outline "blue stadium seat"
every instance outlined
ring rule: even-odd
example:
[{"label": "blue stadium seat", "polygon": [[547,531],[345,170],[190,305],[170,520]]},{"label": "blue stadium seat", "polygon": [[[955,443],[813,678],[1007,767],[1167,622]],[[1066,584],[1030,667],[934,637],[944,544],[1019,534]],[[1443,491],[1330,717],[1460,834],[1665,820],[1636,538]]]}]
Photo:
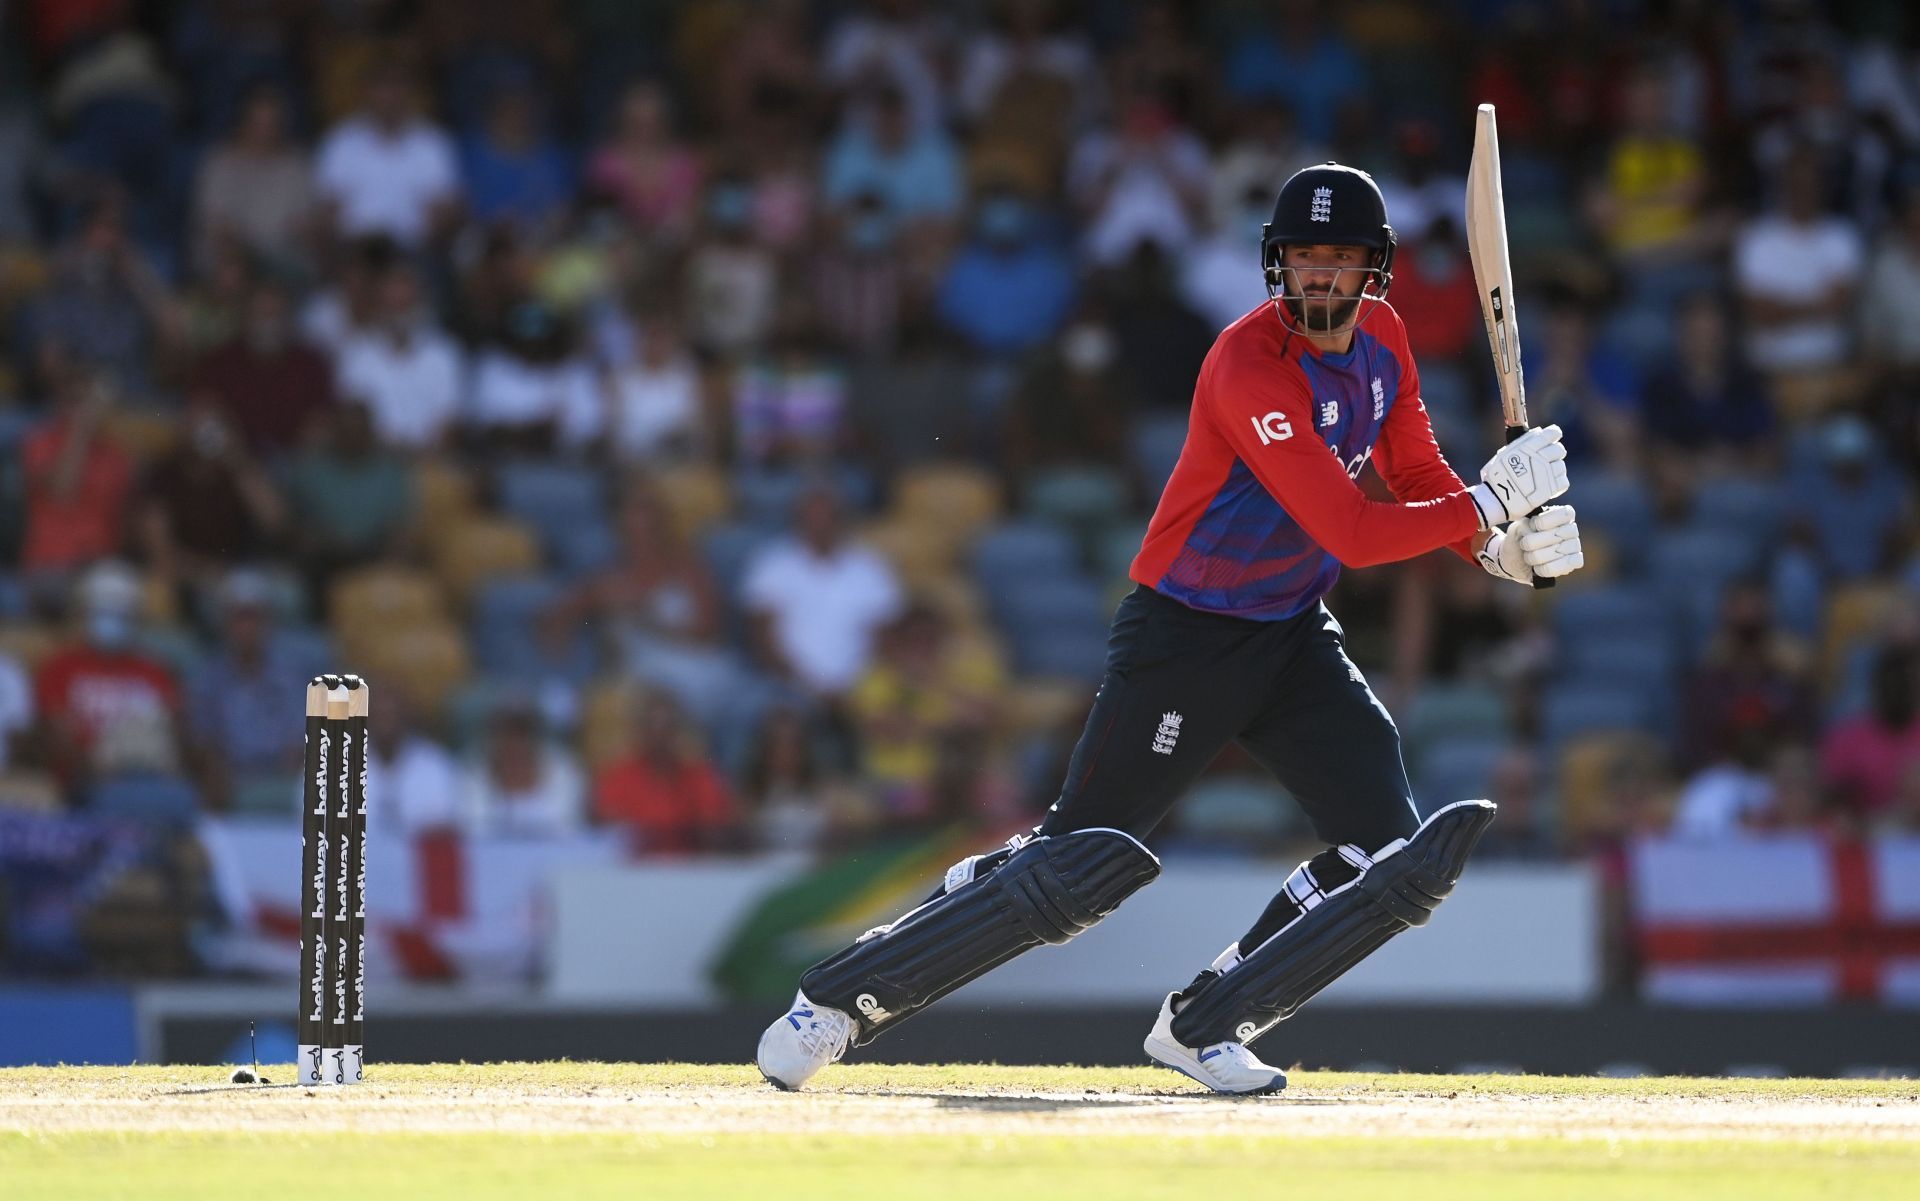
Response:
[{"label": "blue stadium seat", "polygon": [[1667,632],[1670,614],[1668,607],[1655,592],[1644,587],[1609,585],[1552,594],[1553,624],[1557,641],[1564,646],[1576,642],[1604,643],[1615,638],[1629,638],[1656,630]]},{"label": "blue stadium seat", "polygon": [[982,535],[974,547],[973,562],[978,581],[990,597],[1034,579],[1057,575],[1077,565],[1076,546],[1067,533],[1051,523],[1025,520],[1005,523],[992,528]]},{"label": "blue stadium seat", "polygon": [[1495,767],[1508,745],[1504,737],[1460,736],[1439,741],[1424,753],[1413,783],[1416,797],[1424,813],[1459,800],[1487,798]]},{"label": "blue stadium seat", "polygon": [[726,522],[711,527],[701,539],[701,549],[708,567],[730,607],[737,611],[740,601],[739,592],[747,567],[754,553],[776,537],[764,529],[739,522]]},{"label": "blue stadium seat", "polygon": [[1100,467],[1062,467],[1039,472],[1026,484],[1024,509],[1031,516],[1080,528],[1103,525],[1121,517],[1129,509],[1128,485],[1117,471]]},{"label": "blue stadium seat", "polygon": [[1648,696],[1641,689],[1617,685],[1605,686],[1576,683],[1556,685],[1546,696],[1543,708],[1542,730],[1546,746],[1556,750],[1576,735],[1599,731],[1650,731],[1653,725],[1653,707]]},{"label": "blue stadium seat", "polygon": [[564,590],[556,580],[545,576],[513,576],[493,579],[481,585],[472,605],[472,620],[477,631],[493,630],[526,636],[543,613],[559,600]]},{"label": "blue stadium seat", "polygon": [[579,578],[603,570],[613,564],[620,554],[619,539],[610,522],[596,515],[559,532],[548,544],[552,562],[570,578]]},{"label": "blue stadium seat", "polygon": [[1614,473],[1576,476],[1575,489],[1567,494],[1567,501],[1575,506],[1582,530],[1603,533],[1614,548],[1622,571],[1631,575],[1642,568],[1647,539],[1651,536],[1655,522],[1651,499],[1644,485],[1635,478]]},{"label": "blue stadium seat", "polygon": [[1427,750],[1450,740],[1467,739],[1497,739],[1505,736],[1509,719],[1507,701],[1498,689],[1488,684],[1468,682],[1457,684],[1433,686],[1423,689],[1405,715],[1403,726],[1405,751],[1410,770],[1422,761]]},{"label": "blue stadium seat", "polygon": [[130,773],[106,778],[93,786],[89,794],[89,810],[97,816],[128,820],[156,826],[184,826],[192,824],[198,816],[199,804],[197,793],[187,781],[179,777],[154,773]]},{"label": "blue stadium seat", "polygon": [[272,636],[275,649],[292,661],[303,665],[299,674],[309,678],[315,674],[338,669],[337,648],[330,633],[323,627],[301,623],[285,625],[276,629]]},{"label": "blue stadium seat", "polygon": [[1731,477],[1704,481],[1694,496],[1692,524],[1707,529],[1745,529],[1755,538],[1763,542],[1777,535],[1787,515],[1790,497],[1784,482],[1756,477]]},{"label": "blue stadium seat", "polygon": [[1104,623],[1088,623],[1082,619],[1062,622],[1037,624],[1015,633],[1012,639],[1016,670],[1018,674],[1095,682],[1104,674],[1107,650],[1107,629]]},{"label": "blue stadium seat", "polygon": [[1127,579],[1133,561],[1141,549],[1147,526],[1144,521],[1121,521],[1111,526],[1099,535],[1096,545],[1095,570],[1102,579],[1115,581]]},{"label": "blue stadium seat", "polygon": [[1672,645],[1659,630],[1649,630],[1639,637],[1615,636],[1604,639],[1578,638],[1562,642],[1558,649],[1560,670],[1568,677],[1591,683],[1609,684],[1616,683],[1651,689],[1669,690],[1675,682],[1676,666]]},{"label": "blue stadium seat", "polygon": [[1763,548],[1749,540],[1721,530],[1691,526],[1660,532],[1651,544],[1646,562],[1650,583],[1669,604],[1680,633],[1680,643],[1690,661],[1698,656],[1717,621],[1721,595],[1729,584],[1759,565]]},{"label": "blue stadium seat", "polygon": [[22,577],[17,573],[9,571],[0,571],[0,621],[21,621],[29,615],[29,594]]},{"label": "blue stadium seat", "polygon": [[1089,622],[1104,630],[1111,616],[1105,590],[1091,581],[1077,576],[1029,577],[1019,585],[994,596],[992,602],[997,613],[1011,626],[1018,627],[1041,623]]},{"label": "blue stadium seat", "polygon": [[523,460],[504,464],[497,474],[497,491],[501,509],[536,529],[543,545],[552,547],[568,530],[587,522],[605,524],[607,509],[606,489],[600,477],[592,472],[559,462]]},{"label": "blue stadium seat", "polygon": [[1136,424],[1131,441],[1132,466],[1144,491],[1156,496],[1169,478],[1184,445],[1188,421],[1186,413],[1157,415],[1140,419]]},{"label": "blue stadium seat", "polygon": [[560,678],[578,683],[590,678],[598,667],[592,638],[584,627],[575,629],[562,646],[552,649],[540,635],[538,624],[545,611],[561,597],[562,589],[555,580],[542,576],[521,576],[493,580],[484,585],[473,603],[470,644],[481,667],[496,676],[521,680]]},{"label": "blue stadium seat", "polygon": [[1208,776],[1198,781],[1182,800],[1177,812],[1174,835],[1182,844],[1191,843],[1254,855],[1295,830],[1301,823],[1300,812],[1287,792],[1269,777],[1247,773]]},{"label": "blue stadium seat", "polygon": [[784,531],[792,527],[796,502],[809,483],[807,477],[796,471],[758,470],[743,470],[735,473],[733,483],[737,512],[741,519],[768,531]]}]

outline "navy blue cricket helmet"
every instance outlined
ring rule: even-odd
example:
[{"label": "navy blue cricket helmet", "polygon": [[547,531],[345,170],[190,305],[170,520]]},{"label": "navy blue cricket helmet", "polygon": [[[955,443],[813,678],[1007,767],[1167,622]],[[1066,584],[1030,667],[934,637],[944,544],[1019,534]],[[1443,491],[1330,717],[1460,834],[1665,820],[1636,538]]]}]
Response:
[{"label": "navy blue cricket helmet", "polygon": [[1368,173],[1331,161],[1296,172],[1282,185],[1271,220],[1263,227],[1261,249],[1263,270],[1270,297],[1275,300],[1294,299],[1284,292],[1285,277],[1280,264],[1285,246],[1292,244],[1359,245],[1373,251],[1361,295],[1367,300],[1384,300],[1390,287],[1396,240],[1379,187]]}]

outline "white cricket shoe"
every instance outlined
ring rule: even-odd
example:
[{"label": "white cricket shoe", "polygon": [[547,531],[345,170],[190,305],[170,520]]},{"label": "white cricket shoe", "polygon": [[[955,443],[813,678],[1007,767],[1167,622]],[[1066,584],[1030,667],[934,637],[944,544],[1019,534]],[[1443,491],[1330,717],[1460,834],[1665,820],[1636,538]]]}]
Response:
[{"label": "white cricket shoe", "polygon": [[777,1088],[788,1091],[797,1091],[825,1066],[840,1059],[849,1047],[855,1028],[854,1020],[841,1010],[811,1003],[802,992],[797,992],[791,1010],[770,1025],[759,1041],[756,1059],[758,1068],[766,1080]]},{"label": "white cricket shoe", "polygon": [[1277,1092],[1286,1087],[1286,1077],[1283,1071],[1263,1062],[1245,1045],[1237,1042],[1218,1043],[1198,1049],[1187,1047],[1176,1040],[1171,1030],[1177,993],[1169,993],[1154,1025],[1144,1042],[1146,1054],[1160,1064],[1189,1076],[1217,1092],[1238,1095],[1256,1095]]}]

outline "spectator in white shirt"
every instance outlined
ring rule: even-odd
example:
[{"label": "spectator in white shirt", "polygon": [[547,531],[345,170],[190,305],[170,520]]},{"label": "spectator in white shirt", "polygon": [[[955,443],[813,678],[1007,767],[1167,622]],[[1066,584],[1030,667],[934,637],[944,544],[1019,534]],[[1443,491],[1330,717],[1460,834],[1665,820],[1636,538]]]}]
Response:
[{"label": "spectator in white shirt", "polygon": [[1259,261],[1259,243],[1262,227],[1271,215],[1276,188],[1267,182],[1249,183],[1239,203],[1216,213],[1216,227],[1206,236],[1193,242],[1180,262],[1178,285],[1181,299],[1218,332],[1269,299]]},{"label": "spectator in white shirt", "polygon": [[1802,151],[1791,156],[1781,171],[1781,211],[1757,219],[1741,229],[1735,244],[1735,274],[1750,328],[1746,350],[1754,367],[1773,375],[1821,372],[1842,366],[1848,354],[1848,319],[1854,309],[1864,267],[1864,251],[1859,233],[1850,223],[1829,213],[1823,201],[1823,178],[1812,154]]},{"label": "spectator in white shirt", "polygon": [[366,103],[360,114],[333,128],[321,142],[315,182],[328,205],[336,232],[347,238],[380,232],[411,249],[450,227],[461,195],[457,152],[449,135],[418,112],[413,78],[395,63],[376,64],[365,82]]},{"label": "spectator in white shirt", "polygon": [[754,648],[770,670],[816,697],[831,701],[841,696],[860,678],[872,660],[875,633],[902,609],[902,594],[893,569],[882,554],[848,539],[837,495],[823,484],[806,492],[799,502],[797,535],[777,541],[758,552],[748,564],[743,583],[743,602],[751,617]]},{"label": "spectator in white shirt", "polygon": [[461,778],[459,764],[449,752],[422,731],[403,689],[385,689],[378,703],[369,706],[368,730],[367,799],[369,825],[379,834],[411,835],[429,830],[457,828]]},{"label": "spectator in white shirt", "polygon": [[687,457],[702,445],[700,373],[686,347],[678,317],[670,310],[662,309],[638,315],[633,325],[638,352],[630,363],[609,373],[607,380],[607,434],[615,457],[624,462],[655,462]]},{"label": "spectator in white shirt", "polygon": [[601,435],[605,407],[591,369],[572,349],[570,331],[558,313],[538,301],[522,301],[508,313],[504,341],[480,352],[474,370],[468,418],[483,442],[494,448],[541,454],[560,446],[577,449]]},{"label": "spectator in white shirt", "polygon": [[1205,209],[1210,182],[1210,164],[1205,143],[1177,120],[1172,110],[1144,90],[1128,99],[1115,129],[1099,129],[1087,135],[1075,147],[1068,166],[1067,188],[1085,223],[1084,253],[1094,264],[1108,266],[1124,261],[1141,241],[1153,241],[1177,254],[1193,239],[1197,220]]},{"label": "spectator in white shirt", "polygon": [[340,391],[360,398],[370,410],[379,442],[389,448],[421,452],[439,446],[457,415],[466,366],[460,348],[438,328],[430,310],[422,302],[421,289],[413,268],[404,262],[393,265],[379,282],[375,303],[375,323],[369,330],[348,334],[335,362]]},{"label": "spectator in white shirt", "polygon": [[458,825],[466,834],[478,836],[540,838],[562,838],[581,833],[586,827],[586,786],[583,772],[565,749],[544,737],[539,710],[530,704],[506,703],[493,715],[480,752],[463,770],[458,791]]}]

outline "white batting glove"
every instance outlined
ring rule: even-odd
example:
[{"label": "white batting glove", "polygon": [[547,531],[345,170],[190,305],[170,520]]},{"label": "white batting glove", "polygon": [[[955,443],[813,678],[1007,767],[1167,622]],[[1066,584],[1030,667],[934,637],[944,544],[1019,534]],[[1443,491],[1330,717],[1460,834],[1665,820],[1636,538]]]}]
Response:
[{"label": "white batting glove", "polygon": [[1531,586],[1536,577],[1553,578],[1569,574],[1585,564],[1574,508],[1570,506],[1551,506],[1532,517],[1515,520],[1504,532],[1496,531],[1479,553],[1478,558],[1484,569],[1494,576]]},{"label": "white batting glove", "polygon": [[1482,482],[1468,489],[1480,513],[1480,529],[1488,529],[1522,517],[1568,490],[1568,480],[1560,429],[1556,424],[1529,430],[1490,459],[1480,472]]}]

